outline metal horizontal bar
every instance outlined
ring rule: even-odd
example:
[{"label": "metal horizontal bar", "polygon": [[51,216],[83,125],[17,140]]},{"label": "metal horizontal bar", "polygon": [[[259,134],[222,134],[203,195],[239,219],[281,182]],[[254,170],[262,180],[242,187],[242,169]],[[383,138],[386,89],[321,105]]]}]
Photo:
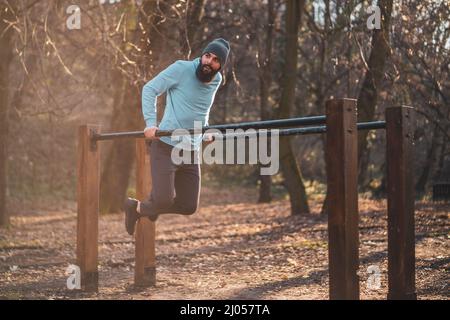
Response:
[{"label": "metal horizontal bar", "polygon": [[368,130],[381,129],[385,129],[386,127],[386,122],[384,121],[372,121],[370,122],[362,122],[357,124],[358,131],[359,130]]},{"label": "metal horizontal bar", "polygon": [[298,126],[305,126],[310,125],[325,124],[326,120],[326,116],[311,116],[309,117],[304,117],[285,119],[281,119],[261,121],[247,122],[232,124],[215,125],[207,127],[205,127],[206,130],[209,129],[225,130],[230,129],[263,129],[280,128],[284,128]]},{"label": "metal horizontal bar", "polygon": [[[326,120],[326,116],[312,116],[310,117],[305,117],[285,119],[269,120],[264,121],[244,122],[240,123],[205,126],[200,130],[192,128],[190,129],[185,129],[183,133],[179,132],[174,132],[174,130],[158,130],[155,135],[159,137],[165,136],[180,135],[185,135],[187,130],[190,134],[200,134],[213,129],[223,131],[230,129],[241,129],[245,130],[250,128],[257,129],[286,128],[288,127],[324,124]],[[108,133],[104,134],[95,134],[93,137],[94,140],[106,140],[120,138],[138,138],[143,137],[143,131],[136,131],[134,132]]]},{"label": "metal horizontal bar", "polygon": [[[282,129],[278,130],[278,136],[300,135],[317,134],[326,132],[326,126],[317,126],[313,127]],[[194,134],[200,134],[212,129],[221,130],[226,130],[231,129],[230,125],[221,125],[217,126],[207,126],[202,128],[201,132],[194,129],[185,130],[184,132],[180,131],[174,132],[174,130],[166,131],[158,130],[155,135],[159,137],[164,136],[179,135]],[[133,132],[107,133],[105,134],[94,134],[93,139],[97,141],[104,140],[126,138],[140,138],[144,137],[143,131],[135,131]],[[235,129],[261,129],[278,128],[274,125],[280,120],[272,120],[268,128],[257,122],[253,122],[241,123],[239,127],[232,127]],[[363,130],[384,129],[386,125],[385,121],[375,121],[371,122],[357,123],[358,130]],[[307,118],[298,118],[281,120],[279,121],[294,120],[304,124],[309,123],[299,119],[311,119],[311,117]],[[250,133],[233,133],[228,135],[237,137],[241,135],[244,137],[249,135]],[[325,116],[319,116],[317,117],[312,117],[314,121],[321,122]],[[252,123],[258,123],[257,127],[248,127]],[[269,135],[274,135],[276,132],[267,131]],[[288,121],[283,123],[286,125],[294,123]],[[259,137],[260,133],[257,132],[252,134]],[[261,123],[268,123],[263,121]]]},{"label": "metal horizontal bar", "polygon": [[326,132],[326,126],[314,126],[316,127],[297,128],[283,129],[277,130],[271,129],[273,130],[261,130],[252,132],[240,133],[227,133],[222,135],[220,134],[212,134],[216,139],[239,138],[252,138],[259,137],[262,135],[269,137],[274,136],[281,136],[298,135],[317,134]]},{"label": "metal horizontal bar", "polygon": [[143,138],[144,136],[144,132],[142,131],[135,131],[131,132],[127,132],[109,133],[105,133],[99,134],[95,133],[93,134],[92,139],[97,141],[106,140],[116,139],[127,138]]},{"label": "metal horizontal bar", "polygon": [[[223,139],[234,137],[237,138],[243,138],[247,137],[251,138],[258,137],[262,134],[268,136],[272,136],[276,135],[280,136],[301,135],[317,134],[321,134],[326,132],[326,126],[316,126],[314,127],[298,128],[282,129],[277,131],[271,130],[264,132],[261,131],[245,133],[234,133],[222,135],[222,136],[218,135],[215,137]],[[369,122],[357,123],[357,130],[367,130],[382,129],[386,127],[385,121],[374,121],[373,122]]]},{"label": "metal horizontal bar", "polygon": [[[326,120],[326,116],[314,116],[308,117],[286,119],[270,120],[264,121],[246,122],[233,124],[229,124],[208,126],[202,127],[201,132],[197,129],[185,129],[191,134],[198,134],[203,133],[208,130],[217,130],[221,131],[230,130],[235,130],[239,129],[243,130],[252,129],[263,129],[284,128],[296,126],[303,126],[319,124],[324,124]],[[186,133],[174,133],[174,130],[157,130],[156,136],[160,137],[165,136],[179,135],[183,135]]]}]

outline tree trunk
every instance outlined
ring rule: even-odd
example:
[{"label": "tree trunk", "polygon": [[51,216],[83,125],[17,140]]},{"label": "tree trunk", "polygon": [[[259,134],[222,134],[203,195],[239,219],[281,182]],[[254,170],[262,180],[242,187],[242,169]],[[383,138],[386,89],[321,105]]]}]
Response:
[{"label": "tree trunk", "polygon": [[[433,182],[438,182],[442,175],[444,170],[445,164],[446,164],[445,159],[449,156],[448,152],[449,148],[447,147],[449,142],[449,140],[442,134],[441,144],[439,154],[437,166],[433,176]],[[449,130],[446,131],[449,132]]]},{"label": "tree trunk", "polygon": [[434,129],[430,148],[427,153],[427,157],[426,158],[421,175],[420,175],[416,184],[416,191],[419,196],[425,193],[427,183],[429,179],[431,171],[434,166],[433,164],[436,162],[436,158],[438,146],[438,142],[440,139],[440,130],[436,124]]},{"label": "tree trunk", "polygon": [[5,32],[5,30],[8,26],[4,21],[13,21],[12,12],[3,2],[0,5],[0,85],[0,226],[5,226],[9,224],[10,219],[6,204],[7,198],[7,172],[8,150],[8,130],[9,126],[8,119],[8,106],[9,68],[13,55],[12,47],[13,31],[12,27]]},{"label": "tree trunk", "polygon": [[[297,71],[298,30],[304,5],[304,1],[288,0],[286,11],[286,43],[284,75],[281,98],[278,116],[280,118],[289,118],[291,115],[291,110],[295,102],[295,91]],[[280,137],[280,163],[285,185],[289,193],[291,206],[291,212],[293,215],[298,214],[306,214],[310,212],[307,200],[306,191],[303,182],[302,175],[291,146],[289,137]]]},{"label": "tree trunk", "polygon": [[[135,158],[135,144],[128,140],[114,140],[107,156],[101,178],[100,199],[100,212],[105,213],[119,212],[122,208],[127,192],[129,181]],[[118,69],[113,72],[114,82],[119,84],[115,92],[113,114],[109,128],[112,131],[135,131],[143,128],[142,121],[140,97],[140,92]],[[139,21],[142,17],[137,11],[133,1],[125,7],[128,14],[126,36],[127,40],[136,43],[141,36],[138,26]],[[124,43],[123,50],[127,54],[132,48]],[[143,5],[143,10],[148,9],[148,4],[153,1],[146,1]],[[148,43],[147,41],[138,42],[147,49]],[[143,50],[144,55],[148,53],[148,50]]]},{"label": "tree trunk", "polygon": [[[263,42],[265,44],[265,54],[258,56],[260,60],[258,64],[260,68],[259,76],[260,84],[260,108],[261,120],[269,120],[271,116],[269,105],[270,88],[272,81],[272,53],[273,33],[273,29],[275,17],[274,8],[274,0],[268,0],[267,13],[268,13],[265,38]],[[270,203],[272,199],[272,191],[271,193],[272,180],[270,175],[259,175],[260,185],[258,203]],[[271,143],[269,137],[268,142],[268,153],[271,153],[270,147]],[[259,44],[259,48],[263,47]]]},{"label": "tree trunk", "polygon": [[[378,4],[381,12],[381,29],[374,29],[373,33],[371,46],[372,48],[368,63],[368,68],[357,100],[358,122],[369,121],[373,120],[375,112],[379,87],[383,78],[385,65],[389,54],[389,30],[393,1],[391,0],[379,0]],[[364,130],[359,132],[358,139],[358,153],[359,183],[360,187],[364,187],[366,182],[367,169],[369,160],[367,155],[368,143],[367,139],[369,130]]]},{"label": "tree trunk", "polygon": [[[134,163],[135,155],[135,145],[130,141],[126,139],[118,139],[112,141],[112,145],[107,156],[101,178],[100,201],[100,212],[105,213],[112,213],[120,211],[125,200],[132,168]],[[110,131],[135,131],[142,129],[140,125],[140,108],[139,91],[134,87],[130,85],[128,79],[121,79],[121,86],[117,88],[117,93],[114,102],[115,106],[113,115],[110,126]]]},{"label": "tree trunk", "polygon": [[202,20],[204,13],[204,9],[206,0],[190,0],[187,2],[187,6],[186,24],[184,29],[185,35],[182,47],[182,53],[185,54],[188,60],[191,59],[191,53],[197,53],[200,48],[201,41],[198,41],[196,36],[199,30],[204,30],[200,28]]},{"label": "tree trunk", "polygon": [[[445,161],[449,156],[449,148],[447,147],[449,143],[449,139],[447,138],[446,133],[448,134],[450,131],[450,125],[448,121],[447,123],[444,127],[445,132],[440,132],[441,134],[441,138],[439,151],[439,155],[437,156],[438,160],[433,175],[432,180],[433,178],[433,182],[439,182],[440,179],[442,179],[442,174],[444,173],[446,162],[447,164],[449,163]],[[446,119],[450,119],[450,108],[448,108],[447,111]]]}]

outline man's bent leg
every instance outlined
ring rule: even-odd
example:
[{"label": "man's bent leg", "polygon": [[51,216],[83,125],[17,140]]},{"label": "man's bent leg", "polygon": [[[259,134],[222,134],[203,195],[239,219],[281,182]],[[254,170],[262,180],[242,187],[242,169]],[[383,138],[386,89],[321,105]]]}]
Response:
[{"label": "man's bent leg", "polygon": [[154,140],[151,144],[150,149],[152,183],[152,190],[148,199],[140,203],[140,214],[148,217],[155,222],[158,214],[173,205],[175,193],[175,173],[177,169],[175,165],[172,163],[171,156],[172,146],[158,140]]},{"label": "man's bent leg", "polygon": [[159,213],[176,213],[185,215],[189,215],[195,213],[198,207],[200,194],[201,183],[200,164],[183,164],[177,169],[175,176],[175,184],[176,196],[173,203],[169,208],[161,210]]}]

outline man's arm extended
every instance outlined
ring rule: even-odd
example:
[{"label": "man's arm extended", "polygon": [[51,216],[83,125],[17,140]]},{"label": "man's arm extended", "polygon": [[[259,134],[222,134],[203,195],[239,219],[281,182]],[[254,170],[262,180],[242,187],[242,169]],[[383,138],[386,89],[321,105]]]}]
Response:
[{"label": "man's arm extended", "polygon": [[157,97],[165,92],[169,89],[176,86],[180,77],[182,71],[182,67],[181,63],[177,61],[162,71],[155,77],[144,85],[142,93],[142,109],[143,115],[147,128],[156,126],[157,114],[156,115]]}]

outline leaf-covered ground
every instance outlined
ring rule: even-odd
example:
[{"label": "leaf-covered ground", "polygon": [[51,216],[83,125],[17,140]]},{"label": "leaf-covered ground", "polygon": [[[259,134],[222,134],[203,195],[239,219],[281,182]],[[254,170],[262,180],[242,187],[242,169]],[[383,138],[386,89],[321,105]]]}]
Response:
[{"label": "leaf-covered ground", "polygon": [[[76,204],[69,202],[51,210],[41,205],[21,205],[12,209],[16,212],[11,228],[0,230],[0,299],[328,299],[327,219],[319,214],[321,201],[311,202],[312,215],[306,216],[290,216],[288,200],[277,200],[270,204],[255,204],[255,190],[236,188],[222,190],[205,187],[202,192],[201,209],[192,216],[164,215],[157,221],[157,286],[139,290],[133,287],[134,261],[134,240],[124,231],[123,214],[102,216],[100,222],[99,266],[100,288],[96,294],[71,291],[66,288],[66,270],[69,264],[75,263],[76,223]],[[416,278],[418,299],[449,299],[450,236],[449,231],[449,205],[416,202]],[[387,250],[386,201],[360,199],[360,281],[362,299],[385,299],[387,292]],[[367,268],[371,265],[377,265],[381,271],[381,288],[369,289],[366,282],[369,276]]]}]

